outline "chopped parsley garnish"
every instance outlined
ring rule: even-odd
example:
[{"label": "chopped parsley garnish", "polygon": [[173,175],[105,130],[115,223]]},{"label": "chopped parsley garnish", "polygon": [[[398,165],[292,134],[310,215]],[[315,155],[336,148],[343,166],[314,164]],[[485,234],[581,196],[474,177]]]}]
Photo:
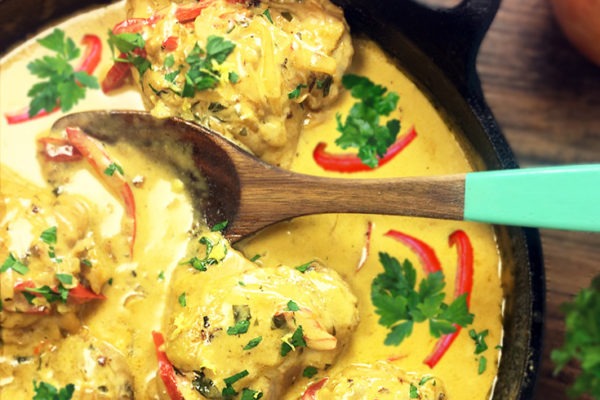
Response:
[{"label": "chopped parsley garnish", "polygon": [[250,340],[243,348],[243,350],[249,350],[259,345],[262,340],[262,336],[258,336]]},{"label": "chopped parsley garnish", "polygon": [[86,259],[80,259],[80,264],[81,264],[87,267],[92,267],[92,262],[90,260]]},{"label": "chopped parsley garnish", "polygon": [[309,379],[313,377],[318,373],[318,369],[316,367],[312,366],[308,366],[304,368],[303,373],[302,372],[303,377],[309,378]]},{"label": "chopped parsley garnish", "polygon": [[228,335],[237,335],[247,333],[248,329],[250,325],[251,315],[250,309],[248,305],[233,305],[232,308],[235,322],[234,326],[228,327],[227,332]]},{"label": "chopped parsley garnish", "polygon": [[430,380],[434,379],[434,377],[430,375],[424,375],[419,382],[419,386],[422,386]]},{"label": "chopped parsley garnish", "polygon": [[60,283],[64,285],[72,285],[73,283],[73,276],[69,274],[65,274],[57,273],[55,276]]},{"label": "chopped parsley garnish", "polygon": [[484,373],[486,369],[487,365],[487,361],[486,357],[482,355],[482,356],[479,357],[478,370],[478,374],[480,375]]},{"label": "chopped parsley garnish", "polygon": [[163,280],[165,279],[164,271],[160,271],[158,275],[157,279],[162,281]]},{"label": "chopped parsley garnish", "polygon": [[454,323],[464,327],[472,323],[474,315],[469,313],[466,301],[466,295],[459,296],[449,305],[444,302],[445,294],[443,290],[445,286],[444,276],[441,271],[428,274],[419,284],[418,290],[416,290],[416,271],[409,260],[405,260],[403,264],[386,253],[380,253],[379,258],[385,271],[374,278],[371,288],[371,297],[376,313],[380,316],[379,323],[384,326],[391,329],[384,342],[387,345],[398,345],[412,334],[414,324],[429,320],[430,334],[436,338],[455,331]]},{"label": "chopped parsley garnish", "polygon": [[182,264],[189,264],[194,268],[200,271],[207,271],[207,267],[213,265],[220,263],[216,258],[210,256],[212,251],[214,247],[214,244],[208,237],[204,236],[199,239],[199,243],[203,244],[206,248],[205,253],[205,258],[200,258],[195,256],[190,259],[186,261],[182,262]]},{"label": "chopped parsley garnish", "polygon": [[242,400],[257,400],[262,398],[263,397],[263,393],[259,391],[251,390],[253,389],[244,388],[242,392],[241,399]]},{"label": "chopped parsley garnish", "polygon": [[218,232],[222,231],[227,227],[229,222],[226,220],[223,221],[218,223],[214,225],[211,229],[212,232]]},{"label": "chopped parsley garnish", "polygon": [[581,371],[568,391],[569,396],[576,397],[587,394],[594,398],[600,398],[600,363],[598,359],[600,344],[600,296],[600,275],[594,278],[590,286],[579,291],[572,301],[562,304],[561,309],[565,316],[565,340],[562,347],[553,350],[550,357],[556,366],[554,373],[558,374],[569,362],[576,361],[581,367]]},{"label": "chopped parsley garnish", "polygon": [[119,172],[120,175],[124,176],[124,171],[122,167],[118,164],[113,162],[111,163],[110,163],[108,167],[104,170],[104,174],[108,176],[113,176],[115,172]]},{"label": "chopped parsley garnish", "polygon": [[290,351],[294,351],[298,347],[306,347],[306,342],[303,335],[303,330],[301,325],[296,329],[291,336],[287,336],[283,338],[281,346],[280,351],[281,356],[286,356]]},{"label": "chopped parsley garnish", "polygon": [[[183,90],[181,94],[182,97],[193,97],[197,91],[201,91],[213,88],[217,86],[221,78],[221,73],[215,68],[215,64],[220,66],[233,51],[235,47],[234,43],[218,36],[211,35],[207,38],[206,49],[202,49],[197,42],[192,50],[186,58],[186,62],[190,65],[185,77],[185,82]],[[231,80],[231,76],[227,77]]]},{"label": "chopped parsley garnish", "polygon": [[301,92],[303,88],[307,88],[307,85],[303,84],[300,84],[296,86],[296,88],[288,93],[288,98],[291,99],[296,99],[300,97]]},{"label": "chopped parsley garnish", "polygon": [[39,383],[33,380],[34,391],[35,393],[32,400],[70,400],[72,397],[76,387],[72,384],[68,384],[63,388],[58,389],[52,385],[48,383],[41,381]]},{"label": "chopped parsley garnish", "polygon": [[20,274],[24,275],[29,272],[29,268],[21,262],[11,253],[10,253],[0,268],[0,272],[6,272],[9,268]]},{"label": "chopped parsley garnish", "polygon": [[414,384],[410,383],[409,392],[409,397],[412,399],[417,399],[419,398],[419,394],[418,389]]},{"label": "chopped parsley garnish", "polygon": [[337,129],[342,135],[334,141],[342,148],[357,148],[359,157],[365,165],[374,168],[378,166],[380,157],[384,156],[389,148],[395,141],[400,128],[400,122],[396,119],[388,120],[385,125],[380,125],[380,116],[387,116],[396,109],[399,98],[398,94],[388,91],[385,87],[374,83],[365,77],[349,74],[342,77],[342,83],[345,88],[351,91],[352,97],[360,100],[353,105],[344,123],[339,113],[337,117]]},{"label": "chopped parsley garnish", "polygon": [[267,8],[267,10],[266,8],[262,14],[271,24],[273,24],[273,20],[270,11],[271,10]]},{"label": "chopped parsley garnish", "polygon": [[469,329],[469,336],[474,340],[475,344],[475,354],[477,355],[482,353],[489,348],[485,341],[485,337],[489,334],[488,330],[485,330],[479,333],[476,332],[475,329],[471,329],[470,331]]},{"label": "chopped parsley garnish", "polygon": [[[125,33],[115,34],[109,30],[108,35],[109,36],[108,41],[115,62],[127,62],[132,64],[138,71],[140,75],[143,75],[147,70],[151,68],[151,64],[149,60],[139,54],[141,49],[143,49],[145,45],[145,41],[143,37],[140,33]],[[115,57],[115,48],[122,54],[118,57]]]},{"label": "chopped parsley garnish", "polygon": [[55,29],[51,34],[38,40],[42,46],[55,52],[54,56],[47,55],[29,63],[27,67],[32,74],[45,80],[37,83],[31,87],[27,94],[31,99],[29,107],[29,116],[33,116],[42,110],[50,112],[59,105],[63,112],[68,111],[81,100],[85,97],[86,88],[98,89],[99,85],[97,79],[84,71],[75,71],[70,62],[79,57],[80,51],[71,38],[66,38],[63,30]]},{"label": "chopped parsley garnish", "polygon": [[164,67],[168,68],[172,67],[175,63],[175,60],[173,54],[169,54],[165,57],[164,62]]},{"label": "chopped parsley garnish", "polygon": [[300,309],[297,303],[292,300],[289,300],[286,307],[286,311],[290,311],[295,312],[300,310]]},{"label": "chopped parsley garnish", "polygon": [[238,394],[238,392],[233,389],[232,385],[238,381],[249,375],[249,373],[246,369],[230,377],[224,379],[225,384],[226,386],[222,391],[222,396],[226,398],[229,398],[234,396]]},{"label": "chopped parsley garnish", "polygon": [[184,292],[180,294],[178,298],[178,302],[182,307],[186,307],[187,304],[186,293]]},{"label": "chopped parsley garnish", "polygon": [[250,321],[248,320],[242,320],[235,323],[234,326],[231,326],[227,328],[227,334],[230,335],[237,335],[247,333],[248,329],[250,325]]},{"label": "chopped parsley garnish", "polygon": [[255,262],[261,258],[261,255],[260,254],[256,254],[251,258],[250,259],[251,262]]},{"label": "chopped parsley garnish", "polygon": [[41,233],[40,238],[43,242],[49,245],[53,245],[57,243],[57,228],[58,227],[54,226],[45,230]]},{"label": "chopped parsley garnish", "polygon": [[295,269],[302,273],[304,273],[308,271],[310,269],[313,262],[314,261],[310,261],[306,263],[295,267]]}]

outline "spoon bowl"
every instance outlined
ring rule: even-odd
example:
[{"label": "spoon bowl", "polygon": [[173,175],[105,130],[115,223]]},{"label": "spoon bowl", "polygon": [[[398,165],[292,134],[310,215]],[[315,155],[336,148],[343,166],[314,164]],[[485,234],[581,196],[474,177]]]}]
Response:
[{"label": "spoon bowl", "polygon": [[204,214],[209,227],[227,220],[224,234],[232,243],[279,221],[304,215],[326,213],[354,213],[413,216],[458,220],[468,220],[515,225],[600,231],[600,209],[595,206],[600,200],[600,190],[596,184],[600,178],[600,165],[593,165],[478,172],[441,176],[413,177],[385,179],[347,179],[319,177],[291,172],[264,162],[232,142],[207,128],[178,118],[158,119],[145,112],[120,110],[116,111],[90,111],[66,115],[55,122],[52,130],[62,130],[69,126],[78,127],[94,137],[107,142],[125,140],[137,143],[170,142],[191,150],[194,167],[178,161],[179,154],[160,154],[169,162],[173,164],[194,183],[195,197],[203,203],[195,206]]}]

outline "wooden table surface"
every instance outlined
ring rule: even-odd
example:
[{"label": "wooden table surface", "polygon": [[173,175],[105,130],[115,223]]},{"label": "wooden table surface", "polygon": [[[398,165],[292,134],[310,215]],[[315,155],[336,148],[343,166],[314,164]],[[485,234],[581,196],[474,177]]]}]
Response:
[{"label": "wooden table surface", "polygon": [[[547,0],[503,0],[499,11],[482,45],[477,64],[486,98],[522,166],[560,165],[569,163],[600,162],[600,68],[587,61],[568,43],[554,19]],[[568,399],[564,389],[572,382],[577,371],[576,366],[571,366],[557,376],[553,376],[553,365],[549,357],[551,349],[561,346],[564,336],[564,325],[560,304],[571,299],[579,289],[590,284],[592,278],[600,272],[600,234],[550,230],[542,230],[541,234],[546,268],[547,302],[545,345],[535,400]]]}]

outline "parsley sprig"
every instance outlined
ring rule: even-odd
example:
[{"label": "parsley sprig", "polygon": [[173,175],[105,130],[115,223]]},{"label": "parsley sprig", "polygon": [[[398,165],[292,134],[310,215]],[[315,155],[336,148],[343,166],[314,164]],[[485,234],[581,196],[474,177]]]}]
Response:
[{"label": "parsley sprig", "polygon": [[592,282],[590,287],[582,289],[572,301],[562,305],[562,309],[565,314],[566,335],[563,346],[552,351],[551,357],[556,366],[555,373],[560,372],[570,361],[577,361],[581,367],[581,372],[577,377],[568,393],[575,398],[585,393],[596,399],[600,398],[600,359],[599,355],[600,343],[600,296],[600,274]]},{"label": "parsley sprig", "polygon": [[342,122],[341,114],[337,114],[337,129],[342,135],[334,142],[342,148],[357,148],[359,157],[364,164],[374,168],[378,166],[380,157],[384,156],[387,150],[395,141],[400,128],[400,122],[396,119],[388,120],[385,125],[380,125],[380,116],[388,116],[396,107],[400,96],[394,92],[388,92],[386,87],[374,83],[365,77],[349,74],[342,77],[342,83],[345,88],[351,91],[351,96],[359,100],[354,104],[344,122]]},{"label": "parsley sprig", "polygon": [[380,253],[379,256],[384,272],[376,276],[372,283],[371,292],[371,297],[376,313],[380,316],[379,323],[384,326],[391,329],[384,342],[387,345],[398,345],[412,334],[414,324],[429,321],[430,334],[437,338],[444,334],[452,333],[456,330],[454,323],[464,327],[472,323],[474,315],[469,313],[466,301],[466,295],[459,296],[450,304],[444,303],[445,295],[443,291],[445,285],[444,276],[441,271],[429,274],[420,281],[418,289],[416,289],[417,277],[416,271],[410,262],[406,259],[402,264],[395,258],[385,253]]},{"label": "parsley sprig", "polygon": [[[220,36],[210,35],[207,39],[206,48],[203,50],[197,42],[194,47],[185,60],[189,65],[189,69],[185,75],[185,82],[182,93],[182,97],[193,97],[197,91],[201,91],[213,88],[217,86],[221,79],[221,73],[215,66],[221,65],[233,51],[235,47],[234,43]],[[238,76],[233,72],[228,73],[228,79],[233,83],[237,82]]]},{"label": "parsley sprig", "polygon": [[65,36],[65,32],[57,28],[53,32],[44,38],[38,39],[38,43],[44,47],[56,53],[52,55],[47,55],[32,61],[27,65],[28,70],[35,76],[44,79],[31,87],[27,94],[31,99],[28,114],[32,117],[42,110],[50,112],[59,105],[62,111],[66,112],[84,98],[86,93],[86,88],[98,89],[99,85],[96,77],[90,75],[84,71],[76,71],[70,63],[79,57],[80,51],[72,39]]},{"label": "parsley sprig", "polygon": [[38,382],[34,381],[33,384],[35,393],[32,400],[70,400],[72,397],[76,387],[72,384],[68,384],[63,388],[58,389],[54,386],[48,383],[42,381]]},{"label": "parsley sprig", "polygon": [[[144,52],[140,51],[145,48],[145,40],[140,33],[125,33],[115,34],[109,30],[108,33],[108,42],[115,62],[124,62],[131,63],[139,72],[140,76],[144,74],[147,70],[151,68],[151,63],[147,58],[143,56]],[[119,56],[115,56],[115,49],[120,52]]]}]

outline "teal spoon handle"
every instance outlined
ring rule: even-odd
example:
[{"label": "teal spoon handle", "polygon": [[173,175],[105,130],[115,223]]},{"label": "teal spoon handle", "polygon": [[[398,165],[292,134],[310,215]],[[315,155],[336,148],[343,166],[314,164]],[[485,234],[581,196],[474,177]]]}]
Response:
[{"label": "teal spoon handle", "polygon": [[600,233],[600,164],[590,164],[559,167],[550,167],[478,172],[468,173],[465,180],[464,220],[531,227],[592,231]]}]

